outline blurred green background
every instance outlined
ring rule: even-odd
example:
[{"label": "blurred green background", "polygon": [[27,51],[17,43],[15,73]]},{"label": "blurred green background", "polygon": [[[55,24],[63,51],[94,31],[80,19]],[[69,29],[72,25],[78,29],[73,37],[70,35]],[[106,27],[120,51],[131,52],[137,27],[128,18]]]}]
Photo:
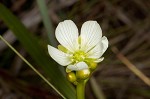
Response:
[{"label": "blurred green background", "polygon": [[[24,35],[32,34],[31,39],[25,38],[29,42],[22,41],[22,38],[19,38],[19,33],[17,34],[12,33],[12,29],[18,27],[18,30],[16,32],[20,32],[22,29],[19,24],[16,26],[8,26],[8,24],[14,20],[11,16],[7,16],[8,22],[4,21],[6,17],[0,17],[0,34],[16,49],[37,69],[51,81],[62,93],[65,89],[67,91],[63,93],[68,97],[72,97],[75,93],[72,85],[66,81],[65,76],[64,69],[48,57],[47,48],[47,44],[51,44],[55,46],[58,44],[54,37],[55,29],[59,22],[64,21],[62,20],[70,19],[74,21],[80,30],[83,22],[90,20],[96,20],[101,26],[104,35],[108,37],[109,42],[109,46],[108,50],[104,53],[105,60],[99,64],[97,70],[93,73],[92,78],[88,83],[86,87],[86,99],[150,99],[150,89],[149,85],[150,83],[148,78],[148,84],[144,83],[145,76],[140,78],[136,74],[140,74],[133,70],[131,72],[131,63],[140,71],[148,77],[150,76],[150,0],[83,0],[79,1],[75,0],[45,0],[48,10],[49,20],[49,30],[47,30],[43,23],[43,20],[40,13],[39,6],[35,0],[0,0],[0,2],[8,8],[25,26],[31,33],[30,33]],[[61,99],[59,95],[51,88],[30,68],[2,41],[0,39],[0,99]],[[63,75],[59,78],[56,73],[53,78],[53,69],[55,73],[58,69],[59,71],[58,75]],[[38,44],[35,44],[36,48],[33,46],[35,41],[38,41]],[[43,60],[44,55],[47,55],[46,57],[47,61]],[[121,52],[123,58],[119,56],[118,52]],[[39,43],[41,49],[42,50],[37,50]],[[65,94],[70,91],[70,96]],[[114,51],[114,47],[118,49],[118,51]],[[36,56],[36,54],[40,51],[41,53]],[[45,53],[42,58],[42,52]],[[50,63],[44,63],[50,60]],[[0,12],[1,16],[2,16],[3,12]],[[26,47],[30,44],[30,48]],[[41,63],[37,61],[41,59]],[[21,33],[27,33],[28,31],[23,32]],[[43,61],[43,66],[41,66]]]}]

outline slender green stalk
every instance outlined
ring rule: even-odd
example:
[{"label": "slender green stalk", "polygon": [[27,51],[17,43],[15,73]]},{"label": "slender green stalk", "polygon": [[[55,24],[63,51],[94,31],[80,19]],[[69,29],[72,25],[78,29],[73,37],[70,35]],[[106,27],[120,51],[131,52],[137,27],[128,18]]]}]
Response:
[{"label": "slender green stalk", "polygon": [[37,0],[37,5],[38,3],[39,8],[43,21],[45,28],[46,28],[49,40],[52,46],[56,46],[57,45],[53,32],[54,34],[54,32],[53,28],[52,23],[48,14],[48,10],[46,5],[45,0]]},{"label": "slender green stalk", "polygon": [[85,86],[86,82],[82,81],[83,82],[79,82],[76,87],[77,95],[77,99],[85,99]]},{"label": "slender green stalk", "polygon": [[66,99],[53,85],[39,72],[37,72],[39,71],[35,69],[23,56],[15,49],[0,35],[0,39],[2,39],[5,43],[6,44],[20,57],[29,67],[43,79],[47,84],[51,87],[61,96],[65,99]]}]

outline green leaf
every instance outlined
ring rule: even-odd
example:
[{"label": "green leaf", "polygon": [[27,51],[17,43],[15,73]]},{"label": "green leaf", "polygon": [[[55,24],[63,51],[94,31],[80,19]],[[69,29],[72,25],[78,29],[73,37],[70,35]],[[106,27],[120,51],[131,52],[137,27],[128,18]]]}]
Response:
[{"label": "green leaf", "polygon": [[29,32],[26,28],[11,12],[4,6],[0,3],[0,19],[2,19],[7,26],[11,29],[16,36],[20,42],[24,47],[26,50],[34,60],[37,64],[39,66],[42,68],[46,76],[50,78],[50,82],[68,99],[76,99],[75,90],[73,86],[69,83],[62,73],[60,69],[58,69],[58,67],[56,63],[52,61],[50,61],[50,57],[47,55],[47,51],[43,50],[43,49],[40,45],[38,39]]},{"label": "green leaf", "polygon": [[49,40],[51,44],[51,45],[56,47],[57,43],[54,37],[55,35],[52,33],[54,32],[53,28],[52,23],[48,14],[47,6],[46,5],[46,1],[44,0],[36,0],[41,14],[45,28],[46,28]]}]

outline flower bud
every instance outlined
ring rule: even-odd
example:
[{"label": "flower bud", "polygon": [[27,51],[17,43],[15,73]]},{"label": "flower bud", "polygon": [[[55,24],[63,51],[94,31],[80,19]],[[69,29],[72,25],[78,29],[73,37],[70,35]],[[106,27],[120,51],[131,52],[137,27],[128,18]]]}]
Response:
[{"label": "flower bud", "polygon": [[91,62],[90,61],[89,66],[91,70],[95,70],[97,66],[97,63],[93,62]]},{"label": "flower bud", "polygon": [[76,81],[76,76],[74,72],[70,72],[67,74],[67,78],[71,83],[72,81],[72,83]]},{"label": "flower bud", "polygon": [[76,77],[79,79],[83,79],[81,80],[87,79],[90,75],[90,70],[89,69],[86,69],[82,70],[76,71]]}]

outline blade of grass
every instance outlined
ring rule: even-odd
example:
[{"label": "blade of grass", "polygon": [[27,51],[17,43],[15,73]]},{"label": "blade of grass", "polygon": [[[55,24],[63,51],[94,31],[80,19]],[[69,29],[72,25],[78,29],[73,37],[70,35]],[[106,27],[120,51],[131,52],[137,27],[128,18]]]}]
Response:
[{"label": "blade of grass", "polygon": [[[0,19],[2,19],[7,26],[11,29],[16,36],[20,42],[24,47],[26,50],[37,64],[39,66],[42,68],[47,77],[49,77],[50,81],[66,98],[70,99],[74,99],[76,98],[75,91],[74,87],[68,82],[60,70],[57,66],[55,62],[54,61],[50,61],[50,57],[47,55],[47,51],[45,52],[41,46],[37,38],[30,33],[26,28],[11,12],[4,6],[0,3]],[[63,67],[62,68],[63,70]]]},{"label": "blade of grass", "polygon": [[150,79],[137,68],[136,67],[136,66],[131,63],[123,54],[119,52],[119,51],[116,47],[112,47],[112,51],[117,55],[118,59],[128,67],[134,74],[140,78],[143,82],[149,86],[150,86]]},{"label": "blade of grass", "polygon": [[99,87],[94,77],[91,77],[90,80],[91,85],[94,95],[95,93],[96,99],[106,99],[104,94],[100,88],[100,85]]},{"label": "blade of grass", "polygon": [[2,39],[5,43],[6,44],[10,47],[8,48],[10,48],[23,60],[33,71],[37,74],[50,86],[62,97],[65,98],[52,84],[37,70],[35,69],[37,68],[33,68],[35,67],[31,65],[20,53],[7,42],[0,34],[0,39]]},{"label": "blade of grass", "polygon": [[51,45],[56,47],[57,44],[55,39],[53,38],[55,38],[53,32],[54,34],[54,30],[52,24],[52,23],[49,16],[48,17],[48,12],[47,7],[45,1],[46,0],[37,0],[37,3],[42,17],[44,25],[47,31],[48,37],[50,41]]}]

